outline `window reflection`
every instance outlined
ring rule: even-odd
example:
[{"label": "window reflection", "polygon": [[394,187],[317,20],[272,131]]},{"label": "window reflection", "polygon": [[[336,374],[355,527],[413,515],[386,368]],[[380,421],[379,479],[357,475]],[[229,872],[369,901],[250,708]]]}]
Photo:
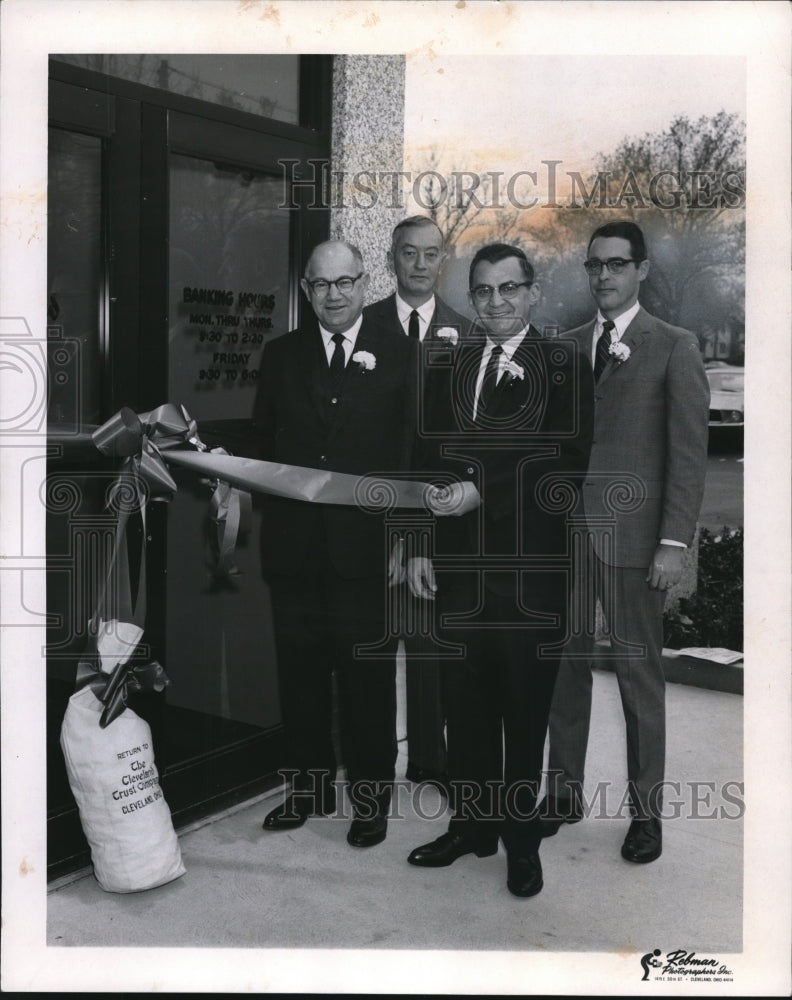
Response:
[{"label": "window reflection", "polygon": [[100,327],[101,237],[101,180],[102,148],[101,139],[52,128],[49,137],[48,218],[48,296],[47,309],[48,331],[49,393],[48,421],[58,424],[98,423],[100,419],[101,401]]},{"label": "window reflection", "polygon": [[248,419],[252,412],[262,348],[268,339],[289,329],[289,212],[277,206],[283,201],[281,179],[172,153],[170,174],[169,361],[169,398],[186,406],[191,415],[200,420]]},{"label": "window reflection", "polygon": [[299,56],[279,55],[224,55],[176,54],[172,55],[78,54],[65,54],[52,57],[57,60],[156,88],[293,124],[298,124],[299,100]]}]

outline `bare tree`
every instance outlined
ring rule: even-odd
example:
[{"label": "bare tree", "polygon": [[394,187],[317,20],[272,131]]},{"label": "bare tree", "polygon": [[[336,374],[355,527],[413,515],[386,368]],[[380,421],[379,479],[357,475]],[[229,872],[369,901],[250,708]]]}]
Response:
[{"label": "bare tree", "polygon": [[653,264],[648,285],[658,307],[671,322],[679,322],[705,290],[717,289],[730,298],[732,311],[743,295],[745,258],[745,127],[738,115],[721,112],[692,121],[685,116],[676,117],[665,131],[623,140],[611,155],[600,155],[597,174],[600,190],[606,184],[617,213],[643,224],[652,240]]},{"label": "bare tree", "polygon": [[563,329],[581,322],[590,306],[582,263],[588,238],[599,225],[618,218],[630,218],[646,232],[652,266],[642,290],[642,301],[653,312],[668,321],[690,327],[703,337],[716,328],[739,329],[744,322],[745,220],[745,127],[739,116],[723,112],[693,121],[683,116],[674,119],[664,131],[621,140],[612,154],[600,154],[594,171],[585,177],[570,172],[571,192],[565,202],[547,210],[522,214],[523,237],[533,239],[548,311],[554,314]]},{"label": "bare tree", "polygon": [[441,170],[441,152],[433,149],[425,163],[415,176],[421,180],[411,195],[419,211],[425,212],[438,226],[442,233],[447,247],[455,246],[467,231],[483,222],[482,212],[490,212],[491,178],[487,175],[464,169],[455,166],[449,170]]}]

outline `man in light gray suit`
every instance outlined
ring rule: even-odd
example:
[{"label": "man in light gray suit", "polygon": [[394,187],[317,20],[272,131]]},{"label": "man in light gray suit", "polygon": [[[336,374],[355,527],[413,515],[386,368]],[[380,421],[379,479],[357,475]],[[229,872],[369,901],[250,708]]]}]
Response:
[{"label": "man in light gray suit", "polygon": [[582,786],[590,722],[595,603],[599,597],[607,623],[626,724],[629,801],[633,819],[620,853],[626,861],[652,863],[662,852],[661,810],[665,760],[665,683],[662,664],[663,610],[666,591],[680,579],[686,547],[692,542],[704,490],[707,450],[709,389],[698,344],[694,335],[651,316],[638,303],[638,293],[650,267],[642,230],[632,222],[618,221],[599,227],[590,238],[585,266],[598,312],[594,320],[566,334],[592,357],[595,381],[595,429],[588,473],[582,487],[586,534],[577,562],[574,597],[583,625],[567,641],[556,684],[549,727],[548,796],[540,806],[544,836],[554,835],[563,823],[577,823],[583,816]]}]

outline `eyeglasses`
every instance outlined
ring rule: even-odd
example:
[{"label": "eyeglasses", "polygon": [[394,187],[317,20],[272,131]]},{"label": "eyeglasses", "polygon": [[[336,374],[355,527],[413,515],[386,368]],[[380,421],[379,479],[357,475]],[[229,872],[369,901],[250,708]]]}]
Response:
[{"label": "eyeglasses", "polygon": [[[529,287],[531,283],[526,281],[522,282],[507,282],[498,286],[497,290],[500,296],[505,299],[512,299],[517,295],[520,288],[524,286]],[[481,284],[471,289],[471,293],[474,298],[480,302],[484,302],[489,301],[494,293],[495,289],[492,285]]]},{"label": "eyeglasses", "polygon": [[363,276],[364,272],[360,272],[356,277],[343,276],[333,281],[322,279],[317,279],[313,280],[305,279],[313,294],[319,297],[325,296],[333,285],[341,294],[346,294],[350,292],[357,281]]},{"label": "eyeglasses", "polygon": [[613,257],[606,260],[601,260],[597,258],[591,258],[584,261],[583,265],[586,271],[589,275],[596,276],[600,274],[604,265],[611,274],[621,274],[629,263],[638,263],[633,259],[626,259],[617,257]]}]

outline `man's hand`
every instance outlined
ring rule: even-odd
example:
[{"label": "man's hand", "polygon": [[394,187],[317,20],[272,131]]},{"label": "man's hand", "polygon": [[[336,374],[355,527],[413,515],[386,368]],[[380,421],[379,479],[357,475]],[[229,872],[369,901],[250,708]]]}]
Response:
[{"label": "man's hand", "polygon": [[433,601],[437,589],[433,567],[431,559],[427,557],[413,557],[408,560],[406,574],[408,585],[413,596]]},{"label": "man's hand", "polygon": [[664,591],[675,585],[679,580],[682,573],[685,547],[660,544],[656,550],[646,578],[649,588]]},{"label": "man's hand", "polygon": [[478,507],[482,501],[480,495],[474,484],[468,481],[451,484],[442,488],[436,488],[427,499],[430,511],[438,516],[461,516]]},{"label": "man's hand", "polygon": [[404,544],[403,538],[397,537],[394,542],[388,565],[388,586],[391,587],[399,585],[406,579],[406,573],[403,556]]}]

